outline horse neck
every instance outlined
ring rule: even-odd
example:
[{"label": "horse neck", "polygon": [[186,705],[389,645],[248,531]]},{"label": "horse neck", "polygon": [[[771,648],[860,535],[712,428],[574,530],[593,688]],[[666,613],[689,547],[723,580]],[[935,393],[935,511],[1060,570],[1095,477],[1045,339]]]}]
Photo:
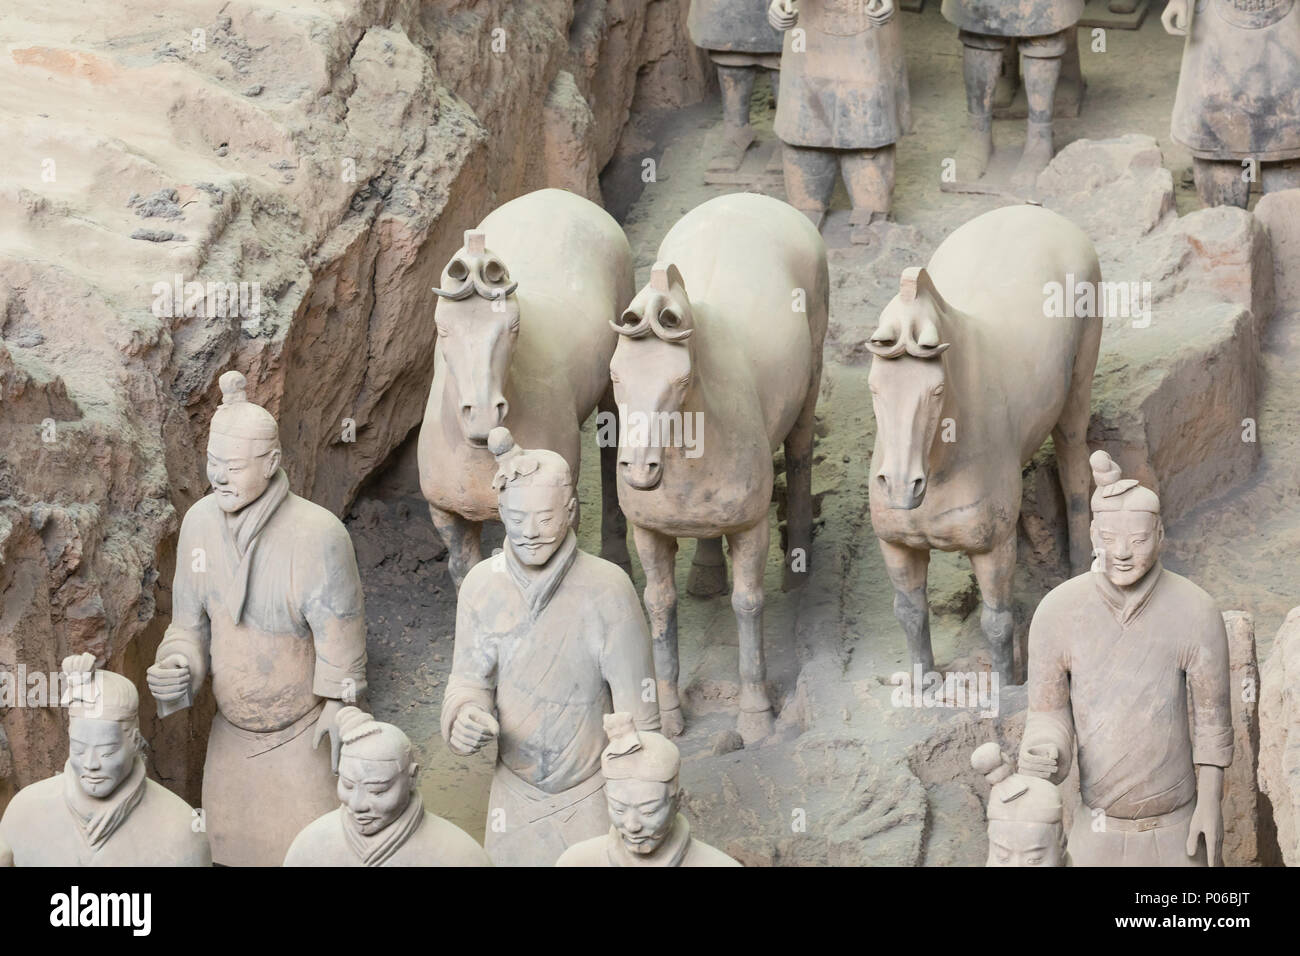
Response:
[{"label": "horse neck", "polygon": [[[980,393],[985,383],[985,374],[978,366],[978,358],[983,353],[981,329],[966,314],[945,303],[938,311],[940,339],[950,345],[937,359],[943,363],[946,382],[940,416],[940,426],[936,431],[930,454],[931,470],[939,471],[956,460],[978,454],[985,441],[982,416],[979,407],[985,397]],[[943,440],[944,422],[951,418],[956,424],[956,440],[948,443]]]}]

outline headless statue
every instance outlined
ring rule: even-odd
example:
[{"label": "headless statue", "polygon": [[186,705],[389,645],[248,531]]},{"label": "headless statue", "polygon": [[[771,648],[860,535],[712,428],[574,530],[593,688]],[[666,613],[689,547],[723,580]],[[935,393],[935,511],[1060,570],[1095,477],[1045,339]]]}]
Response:
[{"label": "headless statue", "polygon": [[[224,865],[279,866],[296,833],[334,807],[339,740],[335,719],[338,711],[365,691],[366,652],[362,592],[351,539],[335,515],[291,492],[281,461],[277,423],[267,410],[247,400],[244,375],[229,371],[220,377],[223,401],[213,417],[207,449],[207,473],[214,491],[194,504],[184,518],[179,537],[171,620],[147,676],[161,717],[190,705],[210,671],[217,708],[210,732],[203,779],[203,804],[215,862]],[[328,734],[331,748],[317,749]]]},{"label": "headless statue", "polygon": [[649,633],[641,605],[628,575],[616,565],[578,549],[573,527],[577,508],[573,479],[564,458],[549,450],[522,450],[503,426],[489,433],[489,446],[499,463],[493,482],[506,535],[504,552],[471,568],[459,593],[453,663],[442,708],[442,734],[453,752],[464,757],[497,740],[497,763],[490,794],[485,847],[494,864],[551,866],[567,847],[602,831],[605,818],[601,754],[605,739],[601,717],[615,709],[632,713],[642,730],[659,730],[660,722]]},{"label": "headless statue", "polygon": [[293,840],[284,862],[284,866],[431,866],[436,867],[491,866],[484,850],[461,828],[425,810],[417,784],[419,770],[409,738],[395,725],[375,721],[373,717],[352,706],[339,711],[338,722],[342,739],[338,783],[339,807],[311,823]]},{"label": "headless statue", "polygon": [[11,800],[0,823],[0,866],[211,866],[208,840],[194,811],[184,800],[146,776],[143,739],[139,730],[137,690],[123,675],[95,669],[95,655],[84,653],[66,658],[61,666],[66,682],[61,702],[69,712],[69,758],[62,773],[24,788]]},{"label": "headless statue", "polygon": [[731,857],[693,837],[687,819],[679,813],[680,793],[679,781],[680,753],[672,741],[658,733],[639,731],[631,714],[617,713],[604,717],[604,725],[609,741],[601,756],[601,768],[606,782],[605,795],[611,826],[608,833],[585,840],[567,849],[557,861],[556,866],[643,866],[728,867],[741,865]]},{"label": "headless statue", "polygon": [[1164,535],[1157,494],[1122,476],[1118,465],[1100,450],[1090,460],[1097,487],[1091,501],[1094,568],[1053,589],[1036,608],[1029,634],[1029,711],[1019,756],[1019,772],[1059,784],[1068,772],[1077,743],[1082,808],[1075,814],[1068,845],[1073,866],[1219,866],[1223,836],[1221,803],[1224,771],[1233,755],[1228,648],[1223,618],[1209,595],[1188,580],[1162,567],[1159,557]]},{"label": "headless statue", "polygon": [[996,743],[981,744],[972,754],[971,765],[985,776],[991,787],[987,811],[989,848],[986,867],[1056,867],[1069,865],[1062,814],[1063,809],[1059,788],[1044,779],[1014,773],[1011,762],[1001,751]]}]

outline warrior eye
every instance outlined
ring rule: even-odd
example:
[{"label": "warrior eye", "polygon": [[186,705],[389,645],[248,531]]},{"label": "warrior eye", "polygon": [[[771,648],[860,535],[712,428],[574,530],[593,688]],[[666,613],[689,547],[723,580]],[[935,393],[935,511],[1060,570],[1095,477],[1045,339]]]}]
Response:
[{"label": "warrior eye", "polygon": [[935,396],[939,396],[943,394],[945,387],[943,383],[940,384],[934,388],[933,393]]},{"label": "warrior eye", "polygon": [[461,259],[457,258],[450,263],[447,269],[447,273],[449,278],[460,281],[468,278],[468,267]]}]

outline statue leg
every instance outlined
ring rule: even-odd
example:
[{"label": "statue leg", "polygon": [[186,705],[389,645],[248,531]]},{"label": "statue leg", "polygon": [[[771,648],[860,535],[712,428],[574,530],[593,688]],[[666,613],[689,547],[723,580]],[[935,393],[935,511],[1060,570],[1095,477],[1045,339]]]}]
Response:
[{"label": "statue leg", "polygon": [[993,669],[1005,684],[1015,683],[1013,638],[1014,630],[1011,592],[1016,560],[1017,540],[1015,525],[1013,522],[1003,540],[986,553],[969,555],[980,588],[982,601],[981,628],[990,647]]},{"label": "statue leg", "polygon": [[[627,523],[618,501],[617,490],[617,441],[608,442],[599,448],[602,498],[601,557],[622,567],[631,576],[631,563],[627,543]],[[616,406],[611,386],[605,393],[598,404],[600,412],[613,416],[617,420]]]},{"label": "statue leg", "polygon": [[1067,44],[1063,33],[1048,38],[1034,38],[1022,41],[1025,86],[1028,102],[1027,138],[1023,153],[1013,176],[1013,183],[1020,188],[1032,188],[1038,176],[1049,164],[1054,154],[1053,137],[1054,102]]},{"label": "statue leg", "polygon": [[746,152],[755,137],[750,121],[750,104],[758,68],[754,66],[740,66],[716,64],[722,100],[724,121],[722,141],[717,153],[710,160],[708,169],[718,171],[733,171],[739,168]]},{"label": "statue leg", "polygon": [[1091,485],[1090,454],[1086,439],[1091,415],[1091,390],[1103,325],[1101,317],[1088,320],[1078,342],[1069,388],[1062,414],[1052,432],[1059,475],[1067,512],[1071,575],[1077,575],[1089,570],[1091,553],[1089,492]]},{"label": "statue leg", "polygon": [[1250,183],[1243,175],[1245,169],[1238,161],[1232,160],[1223,161],[1194,158],[1194,178],[1198,195],[1204,205],[1208,207],[1223,205],[1230,205],[1245,209],[1249,201]]},{"label": "statue leg", "polygon": [[926,590],[930,554],[928,549],[916,549],[892,543],[881,539],[879,543],[888,574],[895,591],[894,612],[906,635],[912,666],[920,665],[923,672],[934,671],[934,660],[930,635],[928,602]]},{"label": "statue leg", "polygon": [[472,522],[455,513],[438,508],[430,503],[429,508],[435,528],[448,549],[448,568],[457,592],[468,571],[482,559],[481,540],[482,522]]},{"label": "statue leg", "polygon": [[752,528],[727,536],[733,563],[734,582],[732,596],[732,605],[737,618],[739,639],[740,709],[737,728],[747,747],[770,735],[774,725],[771,704],[767,694],[762,622],[764,602],[763,574],[767,560],[770,538],[767,514],[765,509],[760,519]]},{"label": "statue leg", "polygon": [[1005,39],[968,33],[964,31],[960,34],[963,45],[963,69],[967,100],[967,130],[956,154],[957,176],[964,181],[973,181],[983,178],[993,151],[992,128],[992,102],[1007,43]]},{"label": "statue leg", "polygon": [[675,580],[675,560],[678,546],[676,538],[633,524],[633,535],[639,558],[646,577],[644,599],[650,623],[662,732],[669,737],[680,735],[684,730],[684,722],[678,690],[679,666],[677,631],[677,594]]},{"label": "statue leg", "polygon": [[784,441],[786,482],[787,552],[784,556],[782,589],[788,591],[807,582],[810,563],[813,515],[811,481],[815,423],[815,410],[820,384],[820,352],[817,352],[818,362],[798,418]]},{"label": "statue leg", "polygon": [[1020,57],[1018,42],[1010,40],[1002,54],[1002,62],[998,79],[995,85],[995,91],[992,103],[994,110],[1010,107],[1021,84]]},{"label": "statue leg", "polygon": [[702,538],[697,540],[696,549],[688,577],[687,586],[688,593],[697,597],[708,598],[727,592],[727,568],[722,546],[722,538]]},{"label": "statue leg", "polygon": [[880,149],[847,151],[841,154],[841,167],[844,179],[853,207],[850,219],[852,226],[851,241],[858,244],[868,244],[873,240],[869,227],[873,222],[885,219],[889,214],[895,178],[895,146],[891,144]]},{"label": "statue leg", "polygon": [[788,203],[806,215],[819,230],[828,210],[839,167],[838,157],[833,150],[813,147],[805,147],[783,144],[784,180]]},{"label": "statue leg", "polygon": [[1265,194],[1289,189],[1300,188],[1300,160],[1289,160],[1291,161],[1261,163],[1261,191]]},{"label": "statue leg", "polygon": [[780,80],[780,73],[779,69],[769,69],[767,72],[771,89],[772,107],[775,109],[779,102]]}]

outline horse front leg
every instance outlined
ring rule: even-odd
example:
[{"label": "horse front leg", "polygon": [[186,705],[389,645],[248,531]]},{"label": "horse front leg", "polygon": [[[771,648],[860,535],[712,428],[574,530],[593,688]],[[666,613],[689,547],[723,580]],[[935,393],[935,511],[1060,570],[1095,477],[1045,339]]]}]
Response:
[{"label": "horse front leg", "polygon": [[980,588],[982,603],[981,628],[990,647],[993,669],[1005,684],[1015,683],[1013,634],[1014,628],[1011,593],[1016,560],[1017,540],[1014,523],[1007,534],[986,553],[969,555]]},{"label": "horse front leg", "polygon": [[615,403],[611,388],[607,390],[598,403],[600,414],[609,416],[614,425],[613,435],[601,440],[602,429],[597,428],[600,463],[602,507],[601,542],[601,557],[618,565],[630,576],[632,570],[627,541],[627,522],[618,501],[617,490],[618,421]]},{"label": "horse front leg", "polygon": [[436,529],[448,549],[448,568],[457,592],[469,570],[482,560],[481,538],[482,522],[472,522],[453,512],[441,509],[430,503],[429,510]]},{"label": "horse front leg", "polygon": [[765,511],[759,521],[751,528],[727,536],[732,558],[734,581],[732,595],[732,606],[737,618],[739,642],[740,710],[737,728],[747,747],[770,735],[774,725],[772,707],[766,688],[766,673],[763,640],[763,616],[764,598],[763,575],[768,554],[770,531]]},{"label": "horse front leg", "polygon": [[677,630],[677,595],[675,579],[676,538],[633,524],[634,541],[646,579],[644,599],[650,625],[662,730],[664,736],[677,736],[684,732],[684,721],[678,689],[679,665]]},{"label": "horse front leg", "polygon": [[927,587],[928,568],[930,553],[928,549],[915,549],[880,539],[879,544],[886,568],[895,592],[893,611],[906,636],[912,668],[919,665],[923,674],[934,670],[934,660],[930,632]]}]

